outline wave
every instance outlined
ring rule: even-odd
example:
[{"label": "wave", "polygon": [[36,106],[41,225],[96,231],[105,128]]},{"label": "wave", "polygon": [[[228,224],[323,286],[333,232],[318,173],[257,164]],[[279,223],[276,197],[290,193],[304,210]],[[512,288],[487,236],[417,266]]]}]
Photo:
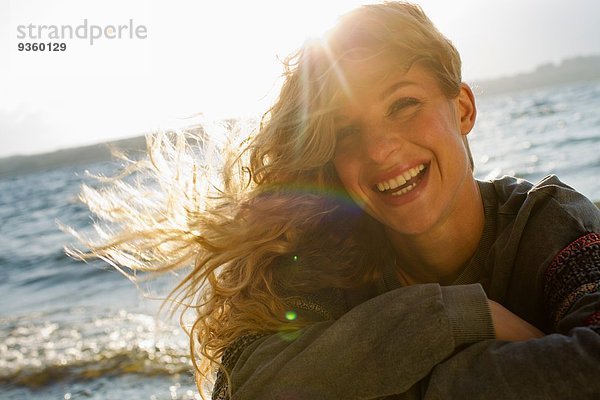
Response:
[{"label": "wave", "polygon": [[67,312],[56,315],[31,314],[25,317],[0,318],[0,384],[16,385],[37,388],[62,380],[93,379],[108,376],[115,376],[130,373],[153,376],[193,372],[187,344],[187,338],[178,326],[171,325],[145,314],[129,313],[123,310],[93,317],[89,316],[87,309],[72,309]]}]

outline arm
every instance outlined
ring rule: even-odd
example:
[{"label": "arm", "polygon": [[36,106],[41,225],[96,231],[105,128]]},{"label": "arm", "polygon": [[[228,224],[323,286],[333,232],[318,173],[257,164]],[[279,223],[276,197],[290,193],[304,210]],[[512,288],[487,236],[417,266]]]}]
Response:
[{"label": "arm", "polygon": [[600,235],[592,233],[584,236],[562,250],[546,270],[544,275],[545,301],[548,313],[553,323],[553,333],[541,338],[528,341],[511,343],[497,340],[483,341],[472,345],[435,367],[429,380],[425,399],[443,398],[496,399],[564,399],[569,398],[586,399],[597,398],[600,393],[600,283]]},{"label": "arm", "polygon": [[485,295],[480,285],[447,287],[431,284],[397,289],[374,298],[354,308],[337,320],[317,322],[293,335],[275,334],[257,339],[242,350],[236,360],[231,360],[233,399],[283,399],[292,396],[296,399],[375,398],[406,391],[430,372],[432,368],[452,354],[457,347],[494,336]]},{"label": "arm", "polygon": [[523,341],[542,337],[543,333],[534,326],[517,316],[495,301],[488,300],[490,308],[494,329],[496,339],[507,341]]}]

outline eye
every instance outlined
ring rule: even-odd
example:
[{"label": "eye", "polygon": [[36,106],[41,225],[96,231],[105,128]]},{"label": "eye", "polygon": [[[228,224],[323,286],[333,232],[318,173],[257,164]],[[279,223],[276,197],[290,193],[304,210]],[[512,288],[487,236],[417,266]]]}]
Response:
[{"label": "eye", "polygon": [[393,116],[396,113],[403,110],[420,104],[420,102],[417,98],[407,97],[406,98],[402,98],[392,103],[388,109],[385,115],[387,117]]},{"label": "eye", "polygon": [[344,127],[343,127],[336,132],[336,137],[338,141],[348,138],[359,133],[359,128],[353,125],[349,125]]}]

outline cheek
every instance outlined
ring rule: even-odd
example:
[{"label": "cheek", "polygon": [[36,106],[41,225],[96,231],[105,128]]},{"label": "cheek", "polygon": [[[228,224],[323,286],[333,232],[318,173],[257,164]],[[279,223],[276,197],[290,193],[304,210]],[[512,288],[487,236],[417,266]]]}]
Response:
[{"label": "cheek", "polygon": [[334,166],[337,174],[340,180],[345,187],[347,185],[346,180],[347,182],[348,167],[347,169],[348,164],[345,161],[343,156],[336,155],[334,159]]},{"label": "cheek", "polygon": [[443,113],[440,108],[435,111],[422,115],[422,117],[415,120],[410,128],[406,130],[411,136],[411,141],[420,145],[438,152],[448,150],[448,144],[461,140],[461,136],[454,121],[448,113]]},{"label": "cheek", "polygon": [[354,192],[353,188],[358,184],[359,171],[359,167],[352,157],[348,157],[343,155],[337,155],[334,159],[334,166],[338,176],[343,186],[350,192]]}]

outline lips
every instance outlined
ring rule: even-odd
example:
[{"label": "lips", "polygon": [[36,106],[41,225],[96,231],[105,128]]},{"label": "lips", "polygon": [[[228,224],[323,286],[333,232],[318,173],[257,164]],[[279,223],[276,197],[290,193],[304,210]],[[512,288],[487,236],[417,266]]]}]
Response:
[{"label": "lips", "polygon": [[395,196],[399,196],[408,193],[416,187],[427,167],[425,164],[419,164],[400,173],[395,177],[379,182],[375,185],[374,190],[382,194]]}]

